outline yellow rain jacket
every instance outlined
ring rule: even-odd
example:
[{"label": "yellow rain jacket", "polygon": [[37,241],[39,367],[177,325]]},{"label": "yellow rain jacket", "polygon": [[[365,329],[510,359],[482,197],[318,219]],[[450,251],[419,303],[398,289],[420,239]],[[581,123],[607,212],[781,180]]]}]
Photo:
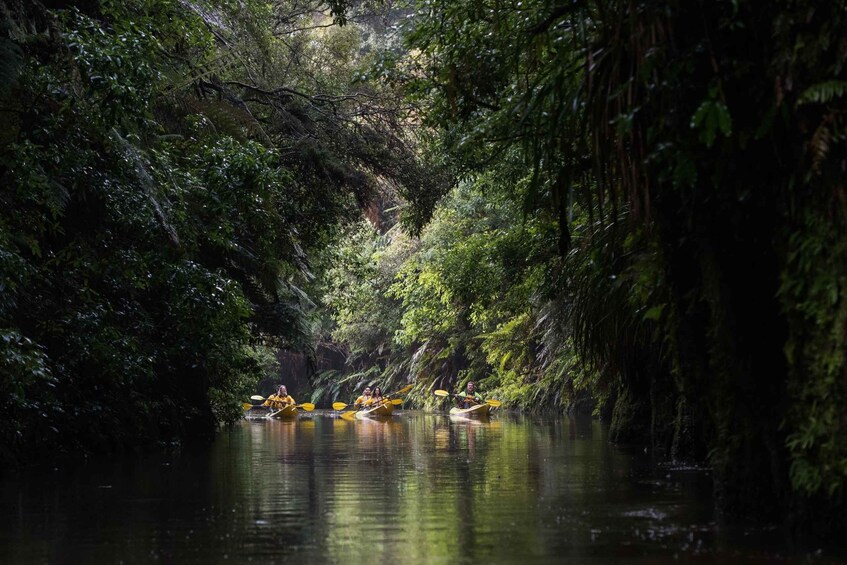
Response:
[{"label": "yellow rain jacket", "polygon": [[287,405],[297,404],[291,395],[283,397],[274,394],[269,396],[262,406],[267,406],[276,409],[280,409]]}]

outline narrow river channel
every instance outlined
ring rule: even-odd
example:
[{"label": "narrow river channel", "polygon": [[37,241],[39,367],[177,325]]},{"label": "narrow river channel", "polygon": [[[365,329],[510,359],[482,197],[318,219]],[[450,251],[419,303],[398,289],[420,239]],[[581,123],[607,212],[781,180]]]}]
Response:
[{"label": "narrow river channel", "polygon": [[452,420],[444,414],[401,412],[388,421],[346,421],[316,410],[296,421],[248,420],[220,432],[212,446],[188,447],[174,454],[128,456],[7,475],[0,481],[0,563],[349,563],[715,562],[745,562],[752,557],[769,561],[789,556],[779,531],[765,527],[730,530],[717,526],[711,499],[711,480],[707,470],[673,466],[641,447],[626,448],[608,443],[604,426],[590,419],[532,418],[500,414],[486,422]]}]

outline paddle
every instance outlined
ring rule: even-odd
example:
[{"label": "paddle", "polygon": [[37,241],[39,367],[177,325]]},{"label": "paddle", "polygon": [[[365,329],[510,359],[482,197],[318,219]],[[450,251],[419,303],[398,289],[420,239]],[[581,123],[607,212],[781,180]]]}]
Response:
[{"label": "paddle", "polygon": [[383,401],[387,401],[394,405],[398,405],[402,404],[402,400],[400,399],[391,398],[391,397],[403,394],[410,391],[414,386],[412,383],[392,393],[387,394],[383,396]]},{"label": "paddle", "polygon": [[[332,408],[337,411],[344,410],[349,405],[342,402],[336,402],[332,404]],[[392,399],[387,401],[396,406],[402,404],[402,399]]]},{"label": "paddle", "polygon": [[[453,396],[461,398],[467,398],[467,396],[462,394],[457,394],[451,393],[445,390],[438,389],[434,391],[434,395],[444,397]],[[483,402],[493,407],[499,407],[503,404],[498,400],[492,399],[488,399]]]},{"label": "paddle", "polygon": [[[359,409],[347,411],[342,413],[341,417],[345,419],[352,419],[356,413],[362,410],[367,410],[372,409],[377,407],[372,405],[371,406],[363,407]],[[390,400],[386,400],[384,401],[395,405],[403,404],[401,399],[392,399]],[[345,406],[347,406],[342,403],[335,403]]]},{"label": "paddle", "polygon": [[393,393],[386,395],[388,397],[403,394],[410,391],[414,386],[414,384],[410,384],[406,386]]},{"label": "paddle", "polygon": [[[414,388],[414,384],[410,384],[392,393],[383,396],[383,401],[388,402],[396,406],[402,404],[402,399],[389,397],[404,394]],[[334,410],[339,411],[343,410],[348,407],[348,404],[341,402],[334,402],[332,406]],[[343,412],[340,417],[347,419],[351,418],[359,409]]]},{"label": "paddle", "polygon": [[[296,408],[300,408],[306,411],[313,411],[315,408],[315,404],[311,403],[304,403],[295,405]],[[254,395],[250,397],[252,400],[263,401],[269,400],[259,395]],[[246,403],[242,404],[245,410],[250,409],[247,406],[251,407],[255,405],[249,405]]]}]

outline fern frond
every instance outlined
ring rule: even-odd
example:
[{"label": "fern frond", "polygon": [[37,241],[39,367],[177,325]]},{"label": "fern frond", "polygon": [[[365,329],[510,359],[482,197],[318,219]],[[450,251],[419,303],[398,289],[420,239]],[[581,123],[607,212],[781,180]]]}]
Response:
[{"label": "fern frond", "polygon": [[163,94],[168,95],[184,91],[193,85],[197,84],[201,81],[210,77],[224,75],[238,64],[238,59],[234,54],[229,52],[210,60],[202,63],[195,67],[190,69],[188,73],[183,72],[183,68],[175,68],[164,74],[165,82],[163,89]]},{"label": "fern frond", "polygon": [[190,99],[189,104],[194,112],[205,117],[218,133],[228,135],[240,141],[244,141],[250,133],[255,133],[258,125],[252,115],[239,108],[225,102],[217,100],[204,100]]},{"label": "fern frond", "polygon": [[816,103],[826,103],[834,99],[847,95],[847,81],[839,80],[833,80],[815,84],[811,86],[804,91],[799,98],[797,104],[798,106]]}]

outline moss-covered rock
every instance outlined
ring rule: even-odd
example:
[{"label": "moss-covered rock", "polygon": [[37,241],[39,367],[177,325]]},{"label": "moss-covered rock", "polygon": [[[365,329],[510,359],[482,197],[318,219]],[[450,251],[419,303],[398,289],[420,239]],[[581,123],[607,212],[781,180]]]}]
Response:
[{"label": "moss-covered rock", "polygon": [[651,438],[650,431],[651,410],[648,399],[637,398],[629,388],[620,388],[612,412],[609,434],[610,441],[617,443],[649,443]]}]

